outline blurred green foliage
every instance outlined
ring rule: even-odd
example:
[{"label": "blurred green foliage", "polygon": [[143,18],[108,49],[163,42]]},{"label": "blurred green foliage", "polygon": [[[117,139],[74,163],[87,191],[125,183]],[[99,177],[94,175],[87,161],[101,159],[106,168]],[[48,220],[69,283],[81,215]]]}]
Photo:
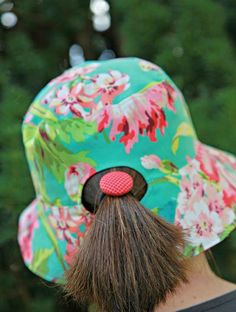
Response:
[{"label": "blurred green foliage", "polygon": [[[59,74],[68,67],[68,50],[72,43],[78,43],[84,48],[87,59],[96,59],[104,48],[113,48],[118,56],[138,56],[155,62],[165,69],[181,88],[190,107],[200,139],[204,142],[220,148],[226,149],[236,154],[236,132],[235,128],[236,112],[236,92],[235,88],[236,80],[235,50],[236,46],[236,2],[232,0],[176,0],[128,0],[111,1],[112,27],[102,34],[93,31],[88,0],[40,0],[34,1],[22,0],[15,3],[13,10],[19,19],[16,26],[11,29],[0,28],[0,123],[1,127],[0,144],[0,162],[1,166],[0,187],[0,253],[0,311],[6,312],[19,311],[46,311],[88,311],[85,307],[77,307],[65,302],[57,288],[42,281],[29,272],[23,265],[16,239],[17,231],[17,221],[19,214],[34,197],[34,193],[24,154],[20,130],[23,116],[37,91],[51,78]],[[232,234],[226,241],[213,249],[218,265],[223,276],[236,283],[236,235]]]}]

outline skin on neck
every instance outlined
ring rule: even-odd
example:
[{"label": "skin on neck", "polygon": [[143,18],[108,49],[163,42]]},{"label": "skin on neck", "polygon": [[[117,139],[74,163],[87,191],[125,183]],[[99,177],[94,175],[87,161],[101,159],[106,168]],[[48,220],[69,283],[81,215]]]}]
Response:
[{"label": "skin on neck", "polygon": [[201,253],[201,254],[190,259],[189,268],[187,274],[188,279],[189,283],[182,283],[176,288],[176,292],[167,296],[166,303],[161,304],[156,308],[154,312],[172,312],[193,306],[222,295],[228,292],[232,291],[236,289],[236,284],[231,283],[217,276],[211,269],[208,263],[205,253]]}]

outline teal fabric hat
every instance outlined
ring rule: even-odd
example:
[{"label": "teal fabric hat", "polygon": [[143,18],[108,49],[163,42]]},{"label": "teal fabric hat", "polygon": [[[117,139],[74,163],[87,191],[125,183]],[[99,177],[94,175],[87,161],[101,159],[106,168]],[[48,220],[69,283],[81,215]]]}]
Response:
[{"label": "teal fabric hat", "polygon": [[186,231],[188,239],[183,252],[187,256],[194,256],[220,242],[236,227],[236,158],[230,154],[202,144],[197,137],[184,99],[180,91],[166,73],[159,66],[139,58],[130,57],[101,61],[87,61],[66,71],[61,75],[47,84],[35,98],[24,118],[23,127],[23,140],[37,198],[20,215],[18,238],[24,261],[30,270],[47,280],[60,282],[63,278],[64,271],[70,264],[73,256],[83,242],[84,237],[93,220],[93,215],[81,204],[81,195],[85,182],[97,172],[115,166],[128,166],[141,173],[148,185],[147,190],[141,201],[144,206],[170,223],[175,224]]}]

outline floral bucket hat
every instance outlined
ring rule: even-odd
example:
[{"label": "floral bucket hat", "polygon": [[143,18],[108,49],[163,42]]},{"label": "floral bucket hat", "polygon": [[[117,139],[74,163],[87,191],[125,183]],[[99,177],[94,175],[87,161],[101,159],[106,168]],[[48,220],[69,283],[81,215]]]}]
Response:
[{"label": "floral bucket hat", "polygon": [[145,178],[148,186],[141,203],[147,208],[170,223],[178,225],[187,233],[188,240],[183,251],[186,256],[193,256],[221,242],[236,227],[236,158],[230,154],[202,144],[197,138],[186,103],[179,89],[164,71],[156,65],[140,58],[129,57],[102,61],[87,61],[66,71],[61,75],[47,84],[36,97],[25,116],[22,128],[24,144],[37,198],[20,214],[18,239],[24,261],[30,270],[48,281],[62,282],[65,269],[70,265],[73,256],[82,243],[85,235],[93,221],[93,215],[80,203],[83,186],[88,179],[97,172],[115,166],[127,166],[136,170]]}]

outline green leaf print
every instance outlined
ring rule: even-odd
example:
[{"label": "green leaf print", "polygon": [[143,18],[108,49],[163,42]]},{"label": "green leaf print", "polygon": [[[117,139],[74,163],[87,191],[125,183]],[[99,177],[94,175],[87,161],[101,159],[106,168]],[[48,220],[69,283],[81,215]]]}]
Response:
[{"label": "green leaf print", "polygon": [[201,245],[197,246],[193,246],[190,244],[192,243],[188,244],[184,247],[183,254],[186,257],[191,257],[200,253],[204,250],[203,246]]},{"label": "green leaf print", "polygon": [[23,141],[25,145],[29,145],[34,138],[35,134],[37,131],[37,127],[31,124],[25,124],[27,123],[23,124],[22,129],[23,137]]},{"label": "green leaf print", "polygon": [[219,235],[220,240],[222,240],[226,238],[235,228],[235,223],[231,224],[225,227],[224,231]]},{"label": "green leaf print", "polygon": [[149,183],[147,184],[150,186],[157,184],[166,182],[174,184],[178,186],[179,186],[180,181],[176,178],[172,176],[166,176],[162,177],[155,179]]},{"label": "green leaf print", "polygon": [[74,119],[61,120],[59,124],[55,126],[62,128],[58,132],[58,134],[61,140],[66,142],[67,143],[71,142],[70,141],[70,137],[72,137],[74,141],[79,142],[83,142],[86,138],[86,136],[95,134],[97,131],[97,127],[95,122],[87,122],[81,118],[72,118]]},{"label": "green leaf print", "polygon": [[152,209],[151,209],[154,214],[158,215],[158,210],[160,210],[156,207]]},{"label": "green leaf print", "polygon": [[179,141],[181,136],[185,136],[194,137],[196,136],[193,128],[190,124],[186,122],[182,122],[177,129],[176,133],[172,141],[172,151],[175,155],[176,154],[179,147]]},{"label": "green leaf print", "polygon": [[183,254],[185,257],[189,257],[193,256],[194,252],[194,248],[190,245],[189,246],[188,244],[184,247]]},{"label": "green leaf print", "polygon": [[105,131],[105,130],[102,131],[103,135],[103,136],[107,144],[110,144],[111,142],[106,132]]},{"label": "green leaf print", "polygon": [[161,84],[164,80],[160,81],[154,81],[148,84],[142,89],[138,92],[140,93],[147,91],[146,90],[158,84]]},{"label": "green leaf print", "polygon": [[[42,121],[38,127],[36,132],[34,136],[34,142],[33,147],[35,148],[31,152],[34,158],[37,168],[41,168],[46,167],[56,178],[61,183],[64,179],[64,174],[66,169],[73,164],[80,162],[86,162],[92,166],[96,165],[95,161],[87,156],[90,151],[81,151],[77,153],[73,153],[62,144],[58,136],[56,136],[54,140],[50,137],[50,133],[48,133],[49,127],[52,131],[52,123],[48,123],[47,121]],[[45,180],[41,175],[41,181]]]},{"label": "green leaf print", "polygon": [[178,174],[178,169],[171,161],[167,160],[162,160],[161,162],[160,169],[159,167],[160,171],[161,171],[166,174]]},{"label": "green leaf print", "polygon": [[37,250],[34,254],[33,260],[29,266],[30,269],[34,272],[35,272],[39,271],[41,274],[46,275],[48,272],[48,260],[54,251],[54,249],[52,248],[48,249],[44,248],[46,249],[41,249]]},{"label": "green leaf print", "polygon": [[[39,158],[36,152],[37,148],[34,143],[38,132],[38,126],[37,126],[30,124],[23,124],[23,140],[26,147],[26,154],[29,165],[31,171],[31,175],[33,179],[33,183],[36,191],[41,194],[44,194],[44,200],[48,200],[47,194],[46,193],[45,185],[44,180],[45,181],[43,173],[43,169],[39,164]],[[43,181],[41,184],[40,181]]]},{"label": "green leaf print", "polygon": [[[43,120],[39,125],[35,126],[31,124],[25,124],[23,127],[23,136],[24,142],[27,148],[26,150],[27,156],[34,180],[35,187],[43,196],[47,200],[47,196],[45,188],[45,183],[44,170],[45,168],[54,175],[58,182],[63,182],[65,171],[68,167],[79,162],[84,162],[89,164],[94,167],[96,165],[95,161],[86,155],[90,152],[85,150],[75,153],[71,151],[63,145],[61,138],[58,134],[60,132],[65,135],[64,140],[69,143],[70,137],[66,132],[56,128],[56,124],[48,120]],[[87,133],[92,133],[96,129],[92,125],[86,128]],[[85,132],[84,132],[77,136],[77,140],[83,140],[85,136]],[[37,181],[41,181],[38,184]]]},{"label": "green leaf print", "polygon": [[49,223],[48,218],[45,214],[44,211],[44,209],[41,204],[39,207],[39,217],[44,227],[51,242],[53,246],[53,250],[56,254],[59,261],[62,267],[65,269],[65,264],[62,253],[61,252],[58,245],[58,241],[56,236],[55,236],[54,232],[51,227]]},{"label": "green leaf print", "polygon": [[36,116],[37,116],[43,119],[44,121],[45,119],[50,120],[55,122],[59,121],[58,120],[54,114],[49,110],[45,108],[37,101],[32,104],[34,105],[31,105],[29,112]]},{"label": "green leaf print", "polygon": [[45,129],[48,135],[48,136],[51,140],[55,140],[55,139],[57,135],[57,131],[58,133],[57,127],[54,126],[55,124],[56,123],[48,122],[46,123],[45,124]]}]

